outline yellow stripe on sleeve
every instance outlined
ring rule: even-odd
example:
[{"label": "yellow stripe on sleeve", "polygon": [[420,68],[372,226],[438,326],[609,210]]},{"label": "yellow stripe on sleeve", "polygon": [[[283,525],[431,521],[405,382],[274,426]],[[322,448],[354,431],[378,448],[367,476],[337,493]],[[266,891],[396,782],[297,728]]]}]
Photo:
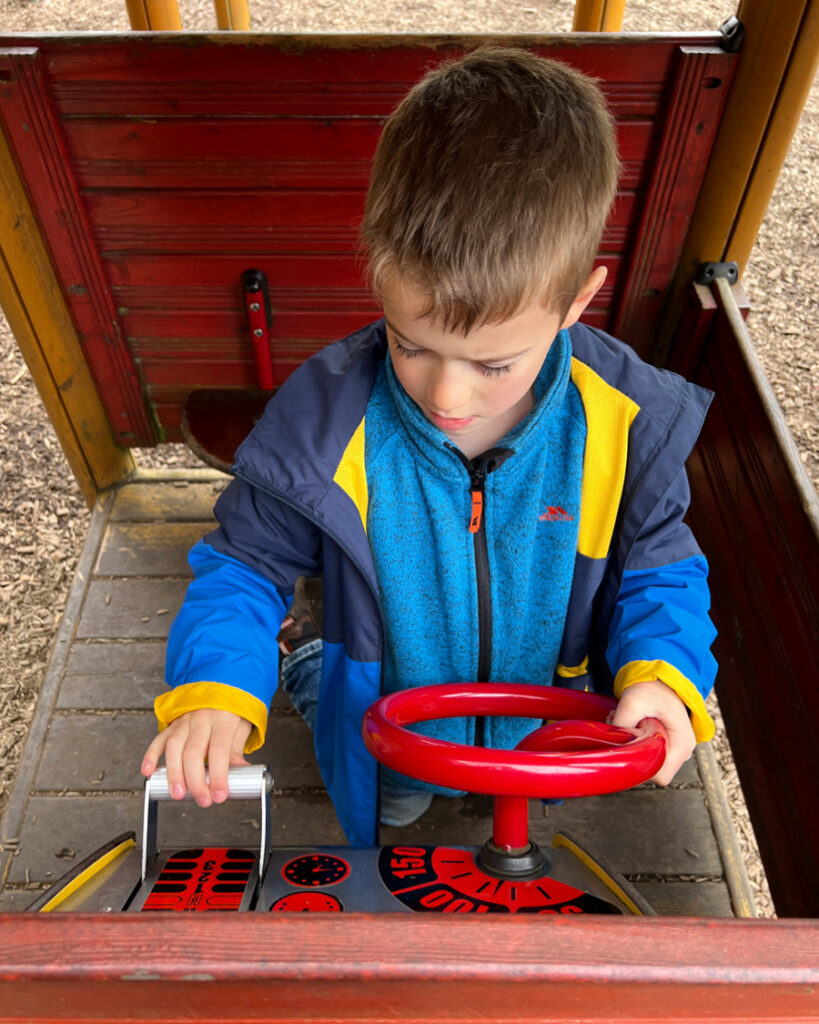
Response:
[{"label": "yellow stripe on sleeve", "polygon": [[258,698],[237,687],[221,683],[204,681],[181,685],[157,697],[154,702],[154,709],[161,731],[182,715],[197,710],[222,710],[234,713],[250,721],[253,727],[244,748],[244,753],[250,753],[260,748],[264,743],[268,713],[266,705]]},{"label": "yellow stripe on sleeve", "polygon": [[579,553],[593,559],[607,557],[624,484],[627,458],[629,429],[640,409],[632,399],[609,384],[589,367],[576,358],[572,358],[571,377],[581,396],[586,417],[587,431],[584,459],[578,546]]},{"label": "yellow stripe on sleeve", "polygon": [[677,669],[665,661],[632,661],[623,666],[618,672],[614,681],[614,695],[619,699],[627,687],[636,683],[658,680],[670,687],[686,705],[690,713],[692,727],[697,742],[705,742],[711,740],[715,731],[715,725],[707,711],[704,700],[694,684]]},{"label": "yellow stripe on sleeve", "polygon": [[368,491],[365,464],[365,421],[363,418],[346,447],[332,480],[348,495],[357,508],[365,531],[367,527],[368,499]]}]

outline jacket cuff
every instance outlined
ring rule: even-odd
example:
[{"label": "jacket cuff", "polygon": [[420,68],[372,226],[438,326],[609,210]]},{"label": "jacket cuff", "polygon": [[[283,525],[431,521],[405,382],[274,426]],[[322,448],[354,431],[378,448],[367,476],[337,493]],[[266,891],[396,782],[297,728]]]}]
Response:
[{"label": "jacket cuff", "polygon": [[614,681],[614,696],[619,699],[626,688],[634,683],[658,680],[670,687],[688,708],[692,726],[697,743],[711,740],[715,731],[715,725],[707,711],[703,697],[691,681],[673,666],[666,662],[658,661],[631,661],[619,669]]},{"label": "jacket cuff", "polygon": [[252,753],[264,744],[268,714],[267,707],[261,700],[245,691],[227,684],[203,681],[180,685],[156,698],[154,702],[154,708],[160,732],[181,715],[198,710],[222,710],[232,712],[251,722],[252,729],[244,748],[244,753]]}]

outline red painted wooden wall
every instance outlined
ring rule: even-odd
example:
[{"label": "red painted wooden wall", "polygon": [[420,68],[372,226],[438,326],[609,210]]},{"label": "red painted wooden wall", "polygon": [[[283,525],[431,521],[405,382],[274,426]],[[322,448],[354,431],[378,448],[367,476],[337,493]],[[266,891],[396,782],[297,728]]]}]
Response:
[{"label": "red painted wooden wall", "polygon": [[[192,389],[251,389],[258,386],[239,285],[243,270],[257,266],[269,277],[274,316],[271,343],[276,381],[281,382],[310,352],[378,317],[356,260],[357,234],[370,163],[383,118],[429,66],[480,42],[409,38],[180,37],[0,37],[0,111],[117,439],[127,447],[180,439],[181,408]],[[736,55],[721,52],[716,35],[656,38],[584,37],[582,46],[565,36],[516,40],[600,78],[616,119],[623,169],[619,192],[599,256],[610,271],[606,287],[585,319],[622,336],[648,354],[732,76]]]}]

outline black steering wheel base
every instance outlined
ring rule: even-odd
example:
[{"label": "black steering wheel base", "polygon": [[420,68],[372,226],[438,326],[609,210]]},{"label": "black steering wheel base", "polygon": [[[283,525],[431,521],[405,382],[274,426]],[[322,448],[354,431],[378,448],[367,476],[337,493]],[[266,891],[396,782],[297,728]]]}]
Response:
[{"label": "black steering wheel base", "polygon": [[547,874],[551,866],[545,853],[534,841],[530,840],[528,846],[518,851],[510,851],[499,848],[490,838],[476,855],[476,863],[486,874],[505,879],[525,879]]}]

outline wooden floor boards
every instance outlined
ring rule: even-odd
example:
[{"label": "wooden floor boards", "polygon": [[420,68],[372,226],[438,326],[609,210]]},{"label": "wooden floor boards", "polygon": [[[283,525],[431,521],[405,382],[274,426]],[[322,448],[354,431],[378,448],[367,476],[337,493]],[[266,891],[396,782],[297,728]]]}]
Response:
[{"label": "wooden floor boards", "polygon": [[[212,525],[212,504],[227,480],[215,473],[185,471],[144,474],[99,501],[15,785],[0,829],[1,911],[21,910],[75,862],[124,829],[140,830],[141,814],[140,756],[155,730],[152,700],[163,689],[164,641],[189,579],[186,552]],[[533,837],[546,844],[557,829],[570,831],[629,878],[662,915],[731,916],[733,912],[721,854],[697,764],[693,759],[666,790],[647,785],[623,794],[572,801],[546,808],[532,800],[530,818]],[[313,758],[311,735],[284,695],[274,701],[266,748],[253,758],[270,764],[275,780],[272,828],[273,844],[339,844],[344,839]],[[428,814],[407,829],[384,829],[384,842],[482,844],[491,831],[491,798],[469,796],[453,800],[436,797]],[[218,842],[255,843],[259,824],[250,805],[234,803],[203,812],[189,804],[163,806],[159,829],[176,843]]]}]

